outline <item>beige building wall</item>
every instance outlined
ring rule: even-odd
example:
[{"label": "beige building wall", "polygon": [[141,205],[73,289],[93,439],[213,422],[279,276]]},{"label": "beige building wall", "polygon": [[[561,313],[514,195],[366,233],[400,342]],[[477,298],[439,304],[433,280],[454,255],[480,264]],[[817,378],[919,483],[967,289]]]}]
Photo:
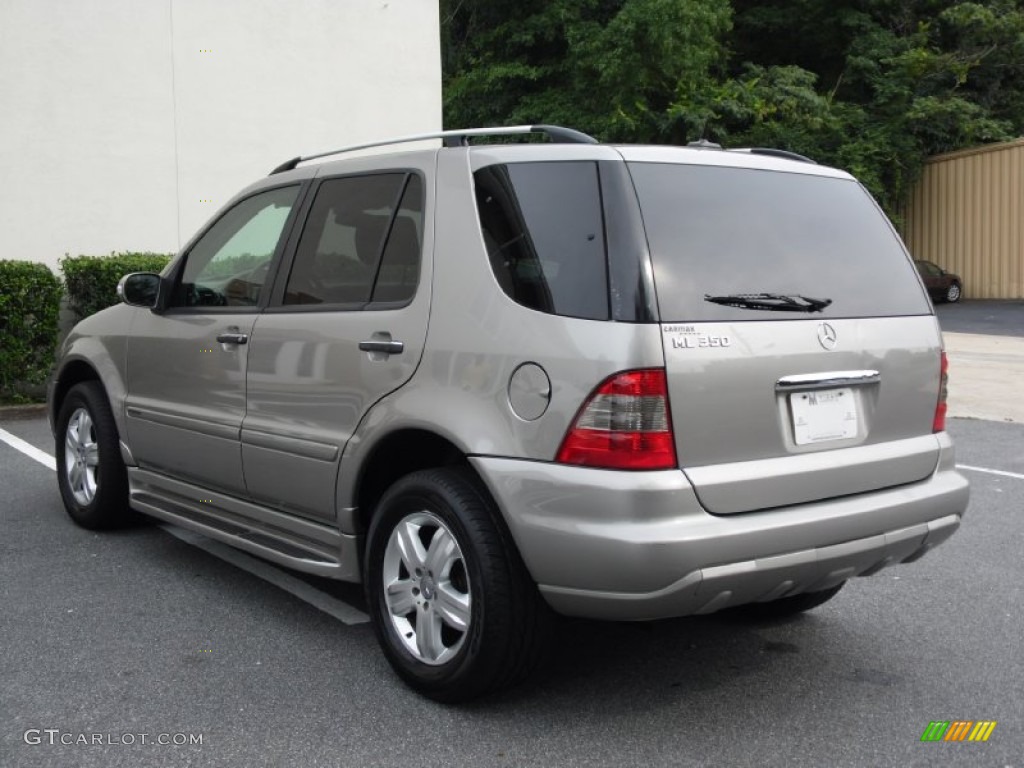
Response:
[{"label": "beige building wall", "polygon": [[63,254],[104,254],[114,250],[176,251],[230,196],[290,157],[391,136],[441,129],[441,82],[438,0],[0,0],[0,165],[5,183],[0,186],[0,259],[40,260],[55,269]]},{"label": "beige building wall", "polygon": [[915,258],[928,260],[963,277],[964,297],[980,299],[1024,299],[1024,138],[933,157],[926,164],[921,179],[911,194],[904,227],[904,239]]}]

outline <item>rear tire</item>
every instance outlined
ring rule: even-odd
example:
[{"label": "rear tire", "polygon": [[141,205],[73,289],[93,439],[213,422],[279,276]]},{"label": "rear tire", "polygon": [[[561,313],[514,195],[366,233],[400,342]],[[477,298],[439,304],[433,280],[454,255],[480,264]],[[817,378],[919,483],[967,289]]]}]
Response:
[{"label": "rear tire", "polygon": [[70,389],[61,405],[56,422],[55,449],[58,485],[66,511],[76,524],[91,530],[119,527],[129,522],[127,473],[121,457],[118,430],[105,392],[99,382],[81,382]]},{"label": "rear tire", "polygon": [[411,687],[427,697],[446,703],[463,702],[522,680],[538,665],[546,643],[549,623],[548,611],[501,523],[491,498],[467,470],[433,469],[414,472],[395,483],[381,498],[368,533],[364,575],[367,605],[380,646],[397,674]]},{"label": "rear tire", "polygon": [[787,618],[817,607],[832,599],[842,589],[846,581],[825,590],[800,594],[764,603],[752,603],[735,607],[729,610],[735,615],[755,621],[768,621]]}]

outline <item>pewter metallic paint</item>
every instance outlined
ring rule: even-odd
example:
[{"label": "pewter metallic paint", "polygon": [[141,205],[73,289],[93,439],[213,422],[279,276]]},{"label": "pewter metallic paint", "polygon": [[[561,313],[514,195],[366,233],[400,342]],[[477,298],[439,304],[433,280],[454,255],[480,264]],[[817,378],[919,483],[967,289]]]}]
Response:
[{"label": "pewter metallic paint", "polygon": [[[771,322],[632,324],[556,317],[520,306],[502,291],[488,262],[476,212],[471,172],[490,163],[574,159],[719,164],[769,171],[845,177],[840,171],[773,158],[705,150],[567,145],[521,145],[400,152],[307,166],[259,181],[237,196],[284,183],[379,169],[415,169],[427,180],[421,282],[414,301],[403,309],[355,312],[259,308],[251,313],[203,312],[158,315],[144,308],[117,306],[83,322],[63,346],[63,361],[88,360],[107,388],[128,454],[139,464],[129,470],[134,506],[292,567],[343,579],[358,580],[361,533],[356,500],[362,469],[386,437],[411,429],[429,431],[456,446],[489,488],[534,580],[554,608],[573,615],[637,619],[711,611],[734,604],[817,590],[922,555],[954,532],[968,503],[968,484],[955,470],[949,435],[930,432],[939,380],[940,334],[934,316],[830,319],[838,338],[833,351],[822,348],[814,316],[795,315]],[[609,471],[553,464],[559,445],[585,398],[608,375],[625,369],[665,366],[671,412],[682,469],[647,472]],[[859,429],[854,437],[825,445],[795,445],[783,382],[790,377],[844,371],[878,372],[851,384],[858,406]],[[550,381],[550,402],[539,417],[526,420],[509,403],[510,379],[525,362],[543,368]],[[215,354],[200,360],[198,348],[231,325],[250,333],[249,345],[215,345]],[[358,352],[359,340],[388,337],[406,344],[399,355]],[[702,347],[672,344],[680,334],[731,339],[728,345]],[[278,285],[297,239],[293,231],[275,268]]]}]

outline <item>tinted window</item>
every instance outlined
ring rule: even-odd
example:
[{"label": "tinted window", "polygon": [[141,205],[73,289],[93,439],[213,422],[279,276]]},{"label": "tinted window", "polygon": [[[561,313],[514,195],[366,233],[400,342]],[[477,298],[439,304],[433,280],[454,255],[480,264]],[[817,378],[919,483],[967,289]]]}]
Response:
[{"label": "tinted window", "polygon": [[405,302],[411,300],[415,293],[419,277],[423,222],[423,204],[422,183],[419,177],[412,175],[409,179],[385,246],[372,297],[373,302]]},{"label": "tinted window", "polygon": [[476,198],[485,246],[496,278],[505,292],[517,302],[536,310],[560,315],[605,320],[609,316],[605,241],[597,166],[591,162],[553,162],[498,165],[483,168],[475,173]]},{"label": "tinted window", "polygon": [[230,209],[197,241],[188,254],[181,279],[172,302],[176,306],[253,306],[258,302],[269,270],[270,263],[281,239],[284,227],[299,190],[298,185],[265,191],[243,200]]},{"label": "tinted window", "polygon": [[319,186],[298,244],[294,261],[285,290],[284,304],[364,304],[370,300],[386,235],[391,224],[395,208],[406,181],[406,174],[395,173],[328,179]]},{"label": "tinted window", "polygon": [[[853,180],[799,174],[718,167],[632,162],[630,169],[639,197],[650,248],[662,321],[706,321],[927,314],[931,311],[914,275],[913,266],[884,218],[866,192]],[[720,296],[759,293],[798,294],[834,302],[820,313],[808,314],[745,309],[708,303],[704,295]]]}]

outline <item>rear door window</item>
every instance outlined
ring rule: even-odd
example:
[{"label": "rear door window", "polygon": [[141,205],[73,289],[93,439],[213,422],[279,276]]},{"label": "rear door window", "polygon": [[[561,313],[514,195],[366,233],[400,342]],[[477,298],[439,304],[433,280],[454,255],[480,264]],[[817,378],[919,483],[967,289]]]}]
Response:
[{"label": "rear door window", "polygon": [[423,197],[423,185],[419,176],[410,175],[383,252],[380,266],[371,299],[373,303],[389,304],[395,302],[406,302],[412,299],[418,285],[422,244],[424,202]]},{"label": "rear door window", "polygon": [[[639,198],[650,249],[662,322],[861,317],[929,314],[932,310],[914,275],[914,268],[884,216],[859,184],[848,179],[772,171],[659,163],[630,163],[630,170]],[[724,306],[706,301],[705,297],[764,294],[830,299],[832,303],[819,313],[785,312]]]},{"label": "rear door window", "polygon": [[423,224],[423,204],[422,183],[418,175],[399,172],[327,179],[318,188],[299,241],[283,297],[284,305],[339,305],[356,309],[372,303],[391,306],[411,300],[418,284]]}]

